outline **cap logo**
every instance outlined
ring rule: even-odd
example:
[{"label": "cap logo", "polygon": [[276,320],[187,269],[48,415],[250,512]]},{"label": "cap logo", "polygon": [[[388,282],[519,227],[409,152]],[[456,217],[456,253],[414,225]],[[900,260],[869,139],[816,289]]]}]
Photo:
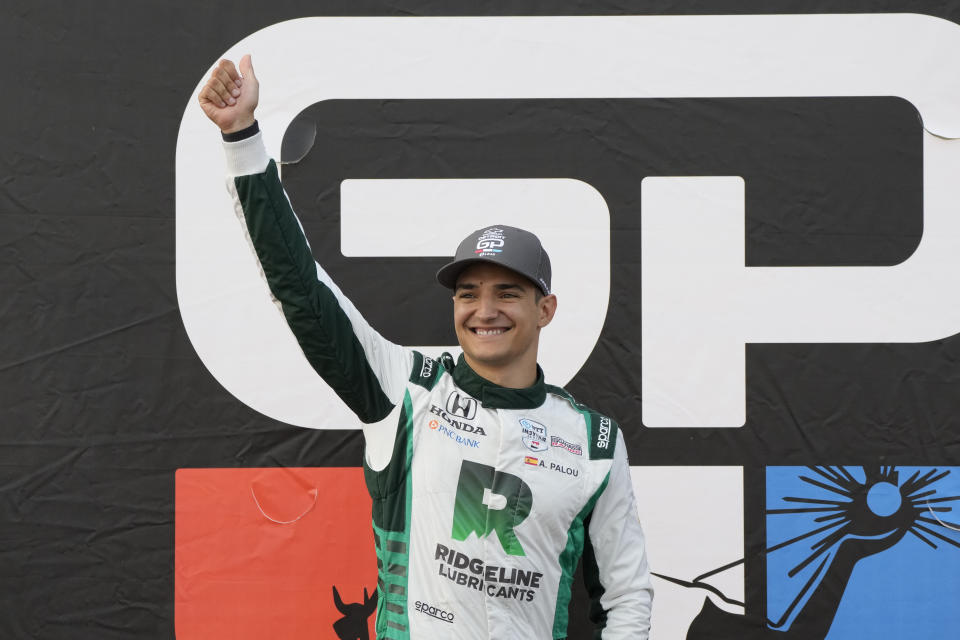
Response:
[{"label": "cap logo", "polygon": [[504,242],[503,230],[495,227],[486,230],[482,232],[478,240],[474,253],[479,257],[491,257],[501,253]]}]

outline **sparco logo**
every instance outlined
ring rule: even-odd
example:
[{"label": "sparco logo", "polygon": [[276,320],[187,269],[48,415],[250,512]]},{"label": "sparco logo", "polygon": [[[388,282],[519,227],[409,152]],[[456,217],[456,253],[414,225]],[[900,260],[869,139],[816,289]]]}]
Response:
[{"label": "sparco logo", "polygon": [[420,374],[420,378],[428,378],[432,375],[434,367],[435,362],[432,358],[424,357]]},{"label": "sparco logo", "polygon": [[446,404],[446,411],[450,414],[459,416],[466,420],[471,420],[475,417],[477,409],[477,400],[468,396],[464,395],[457,391],[453,391],[448,397]]},{"label": "sparco logo", "polygon": [[609,448],[609,440],[611,423],[610,419],[606,417],[601,417],[599,432],[597,439],[597,447],[603,449]]},{"label": "sparco logo", "polygon": [[448,612],[428,604],[420,601],[416,601],[414,606],[416,611],[446,622],[453,623],[455,618],[454,613]]}]

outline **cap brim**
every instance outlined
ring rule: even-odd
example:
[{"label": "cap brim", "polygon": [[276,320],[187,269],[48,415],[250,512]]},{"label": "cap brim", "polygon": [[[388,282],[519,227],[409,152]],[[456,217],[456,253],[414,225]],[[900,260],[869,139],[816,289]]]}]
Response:
[{"label": "cap brim", "polygon": [[461,272],[466,268],[473,264],[480,263],[488,263],[499,264],[495,261],[482,258],[467,258],[460,260],[456,260],[442,267],[436,274],[437,281],[443,286],[452,290],[456,288],[456,282]]},{"label": "cap brim", "polygon": [[496,265],[507,269],[519,275],[531,283],[532,285],[546,295],[550,292],[545,291],[540,285],[529,276],[506,265],[496,259],[486,258],[467,258],[460,260],[451,262],[441,268],[436,274],[436,278],[439,284],[449,289],[454,290],[458,279],[461,272],[472,265],[480,263],[487,263]]}]

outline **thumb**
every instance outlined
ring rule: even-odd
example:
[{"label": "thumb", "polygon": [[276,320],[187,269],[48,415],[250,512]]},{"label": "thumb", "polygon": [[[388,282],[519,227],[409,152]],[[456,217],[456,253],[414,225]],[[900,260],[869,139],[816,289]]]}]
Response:
[{"label": "thumb", "polygon": [[256,83],[257,79],[252,64],[252,59],[250,54],[245,54],[239,62],[239,70],[243,79],[250,79]]}]

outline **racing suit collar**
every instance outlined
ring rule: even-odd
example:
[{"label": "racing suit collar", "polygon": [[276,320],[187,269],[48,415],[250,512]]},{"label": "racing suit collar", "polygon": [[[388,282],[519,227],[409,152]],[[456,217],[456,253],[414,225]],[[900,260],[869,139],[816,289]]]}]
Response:
[{"label": "racing suit collar", "polygon": [[542,370],[537,364],[537,375],[535,383],[527,388],[515,389],[500,386],[478,375],[465,361],[461,353],[452,372],[454,382],[471,396],[479,400],[484,407],[496,409],[530,409],[539,407],[545,402],[546,392]]}]

